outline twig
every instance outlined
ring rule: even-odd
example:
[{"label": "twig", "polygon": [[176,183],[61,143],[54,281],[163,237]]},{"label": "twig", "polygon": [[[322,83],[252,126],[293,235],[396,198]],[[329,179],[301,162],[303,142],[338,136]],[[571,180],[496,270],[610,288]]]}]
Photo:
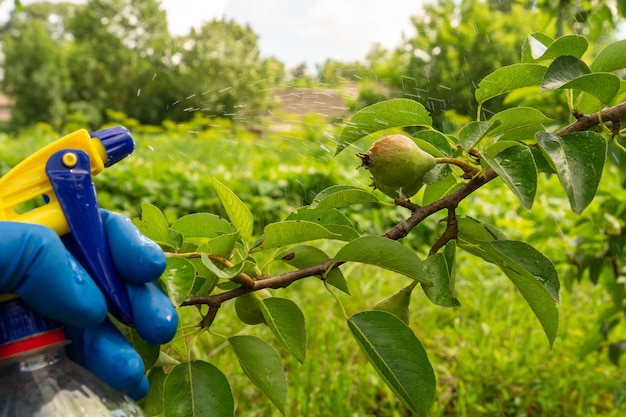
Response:
[{"label": "twig", "polygon": [[435,254],[444,246],[451,240],[457,238],[458,226],[458,221],[456,215],[456,206],[455,206],[448,209],[448,215],[446,228],[443,234],[436,241],[431,248],[429,252],[429,257]]}]

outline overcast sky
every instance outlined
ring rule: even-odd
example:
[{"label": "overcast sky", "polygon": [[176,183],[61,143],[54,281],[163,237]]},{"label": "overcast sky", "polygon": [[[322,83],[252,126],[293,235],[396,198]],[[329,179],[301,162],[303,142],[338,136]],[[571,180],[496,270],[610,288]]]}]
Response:
[{"label": "overcast sky", "polygon": [[[323,63],[328,57],[345,62],[363,59],[375,41],[387,48],[393,48],[401,41],[403,32],[410,36],[414,36],[409,17],[420,13],[422,0],[198,0],[160,0],[167,13],[170,31],[175,34],[186,34],[191,26],[197,26],[216,17],[225,17],[250,26],[259,38],[259,46],[263,56],[273,56],[291,67],[306,62],[312,69],[316,63]],[[0,15],[5,19],[9,9],[13,7],[13,0],[4,0],[0,8]],[[34,0],[23,0],[23,3],[30,3]]]}]

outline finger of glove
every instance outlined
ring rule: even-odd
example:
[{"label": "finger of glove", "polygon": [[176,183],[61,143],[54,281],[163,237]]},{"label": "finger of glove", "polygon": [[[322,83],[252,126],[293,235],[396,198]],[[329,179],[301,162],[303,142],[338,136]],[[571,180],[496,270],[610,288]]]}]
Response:
[{"label": "finger of glove", "polygon": [[170,300],[156,284],[152,283],[147,283],[140,285],[128,284],[129,295],[132,303],[135,322],[135,327],[139,335],[147,342],[153,344],[160,344],[165,343],[172,339],[176,332],[178,324],[178,316],[176,311]]},{"label": "finger of glove", "polygon": [[141,233],[128,218],[122,215],[104,210],[100,210],[107,236],[110,251],[117,270],[128,282],[137,283],[149,282],[158,279],[165,269],[166,265],[166,258],[160,247]]},{"label": "finger of glove", "polygon": [[106,302],[101,292],[88,274],[65,248],[59,237],[50,229],[44,226],[13,222],[0,222],[0,232],[2,236],[0,240],[0,293],[14,293],[20,296],[28,306],[44,316],[77,326],[91,326],[101,322],[105,319],[107,311]]},{"label": "finger of glove", "polygon": [[110,321],[105,321],[97,326],[89,328],[66,327],[66,334],[72,342],[68,349],[71,358],[91,371],[100,379],[115,389],[126,393],[135,399],[141,398],[147,393],[149,386],[142,359],[129,343]]}]

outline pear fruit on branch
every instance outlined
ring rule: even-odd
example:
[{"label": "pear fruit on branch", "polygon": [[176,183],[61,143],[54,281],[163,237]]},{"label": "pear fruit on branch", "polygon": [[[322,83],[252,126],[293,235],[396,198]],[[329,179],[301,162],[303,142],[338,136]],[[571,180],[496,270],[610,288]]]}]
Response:
[{"label": "pear fruit on branch", "polygon": [[371,174],[373,182],[372,186],[392,198],[409,198],[417,193],[423,185],[424,175],[436,165],[436,158],[424,151],[409,137],[398,134],[386,136],[372,144],[367,153],[357,153],[362,162],[360,166],[368,170]]}]

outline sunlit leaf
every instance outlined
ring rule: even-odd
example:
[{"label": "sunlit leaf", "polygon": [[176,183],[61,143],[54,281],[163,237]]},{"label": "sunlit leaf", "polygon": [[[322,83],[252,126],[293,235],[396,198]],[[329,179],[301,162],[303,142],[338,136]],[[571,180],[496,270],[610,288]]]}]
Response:
[{"label": "sunlit leaf", "polygon": [[232,227],[229,222],[213,214],[207,213],[196,213],[184,216],[178,219],[172,224],[171,229],[176,231],[186,238],[193,237],[202,237],[213,238],[223,234],[232,233],[233,231]]},{"label": "sunlit leaf", "polygon": [[518,142],[500,141],[489,147],[486,151],[481,154],[485,160],[520,200],[525,208],[530,210],[533,204],[537,188],[537,170],[532,153],[529,147]]},{"label": "sunlit leaf", "polygon": [[[256,336],[244,335],[231,336],[228,340],[236,354],[240,364],[245,373],[256,386],[261,389],[283,415],[285,414],[285,405],[287,394],[287,382],[283,367],[281,358],[273,347],[266,342]],[[213,382],[208,379],[207,382]]]},{"label": "sunlit leaf", "polygon": [[138,219],[133,219],[132,222],[142,233],[144,235],[162,246],[173,249],[178,248],[182,243],[182,238],[178,237],[170,231],[169,225],[164,215],[158,207],[147,203],[141,203],[141,217]]},{"label": "sunlit leaf", "polygon": [[594,72],[611,72],[626,68],[626,40],[620,40],[610,44],[603,48],[600,52],[594,59],[589,68]]},{"label": "sunlit leaf", "polygon": [[594,132],[587,131],[568,134],[559,137],[546,132],[537,132],[536,137],[538,143],[553,163],[562,186],[568,197],[572,209],[575,213],[580,214],[590,204],[594,197],[600,181],[605,161],[607,149],[607,142],[602,136]]},{"label": "sunlit leaf", "polygon": [[204,265],[214,274],[221,279],[232,279],[245,272],[246,273],[252,270],[256,264],[249,259],[249,258],[229,268],[221,269],[212,261],[206,253],[202,253],[201,258]]},{"label": "sunlit leaf", "polygon": [[350,330],[370,362],[388,386],[401,401],[414,413],[419,416],[427,416],[433,404],[436,386],[435,375],[425,350],[411,329],[393,314],[382,311],[369,311],[356,314],[348,320]]},{"label": "sunlit leaf", "polygon": [[582,57],[588,48],[588,41],[584,36],[576,35],[566,35],[554,40],[544,34],[538,33],[534,33],[526,38],[522,51],[523,62],[529,62],[543,60],[548,60],[564,56]]},{"label": "sunlit leaf", "polygon": [[621,84],[621,80],[617,75],[609,73],[591,73],[579,77],[563,85],[560,89],[570,89],[579,90],[589,94],[597,98],[601,103],[606,104],[610,102],[617,94],[620,90]]},{"label": "sunlit leaf", "polygon": [[400,242],[377,236],[364,236],[350,242],[338,251],[334,259],[335,263],[350,261],[373,265],[402,274],[427,285],[431,285],[430,280],[424,277],[421,261],[415,252],[400,243]]},{"label": "sunlit leaf", "polygon": [[[513,107],[499,112],[492,116],[489,122],[494,125],[487,133],[488,136],[493,137],[511,133],[517,131],[524,131],[524,129],[529,127],[533,129],[543,130],[542,127],[543,124],[551,121],[551,119],[537,109],[529,107]],[[517,138],[519,139],[532,139],[532,136],[528,137]]]},{"label": "sunlit leaf", "polygon": [[553,61],[548,68],[542,80],[540,91],[553,91],[559,89],[571,81],[586,74],[590,74],[592,72],[583,61],[573,56],[561,56]]},{"label": "sunlit leaf", "polygon": [[264,233],[263,248],[273,248],[320,239],[339,239],[343,237],[339,234],[334,233],[322,225],[313,222],[298,220],[284,221],[275,223],[271,223],[265,226]]},{"label": "sunlit leaf", "polygon": [[341,208],[359,204],[365,204],[380,201],[372,192],[359,187],[342,185],[334,185],[318,193],[311,204],[311,208]]},{"label": "sunlit leaf", "polygon": [[540,85],[547,68],[541,65],[525,63],[515,64],[499,68],[481,80],[475,93],[476,100],[480,103],[484,102],[492,98],[520,88]]},{"label": "sunlit leaf", "polygon": [[197,360],[180,364],[174,367],[165,380],[163,401],[164,405],[164,417],[234,417],[234,400],[230,386],[224,374],[214,366],[206,362]]},{"label": "sunlit leaf", "polygon": [[279,341],[289,350],[300,363],[304,363],[306,355],[306,336],[304,315],[298,305],[289,299],[277,297],[270,297],[265,299],[261,300],[261,310],[267,325],[271,330]]},{"label": "sunlit leaf", "polygon": [[428,112],[422,104],[410,99],[395,99],[386,101],[379,102],[357,111],[344,128],[339,137],[335,157],[348,146],[358,140],[375,132],[395,127],[418,126],[431,126],[432,120]]},{"label": "sunlit leaf", "polygon": [[453,240],[448,243],[443,251],[430,256],[423,261],[423,267],[429,279],[433,282],[433,286],[422,286],[423,290],[426,295],[434,304],[446,307],[453,307],[461,305],[456,297],[455,289],[456,271],[455,262],[456,242]]},{"label": "sunlit leaf", "polygon": [[166,269],[160,278],[160,281],[163,285],[167,294],[172,302],[176,306],[180,306],[183,301],[189,296],[194,286],[195,276],[195,269],[193,265],[189,260],[181,258],[168,258]]},{"label": "sunlit leaf", "polygon": [[249,240],[252,234],[253,226],[253,217],[247,206],[228,188],[216,179],[213,180],[213,185],[224,208],[229,218],[239,232],[243,240],[245,241]]}]

